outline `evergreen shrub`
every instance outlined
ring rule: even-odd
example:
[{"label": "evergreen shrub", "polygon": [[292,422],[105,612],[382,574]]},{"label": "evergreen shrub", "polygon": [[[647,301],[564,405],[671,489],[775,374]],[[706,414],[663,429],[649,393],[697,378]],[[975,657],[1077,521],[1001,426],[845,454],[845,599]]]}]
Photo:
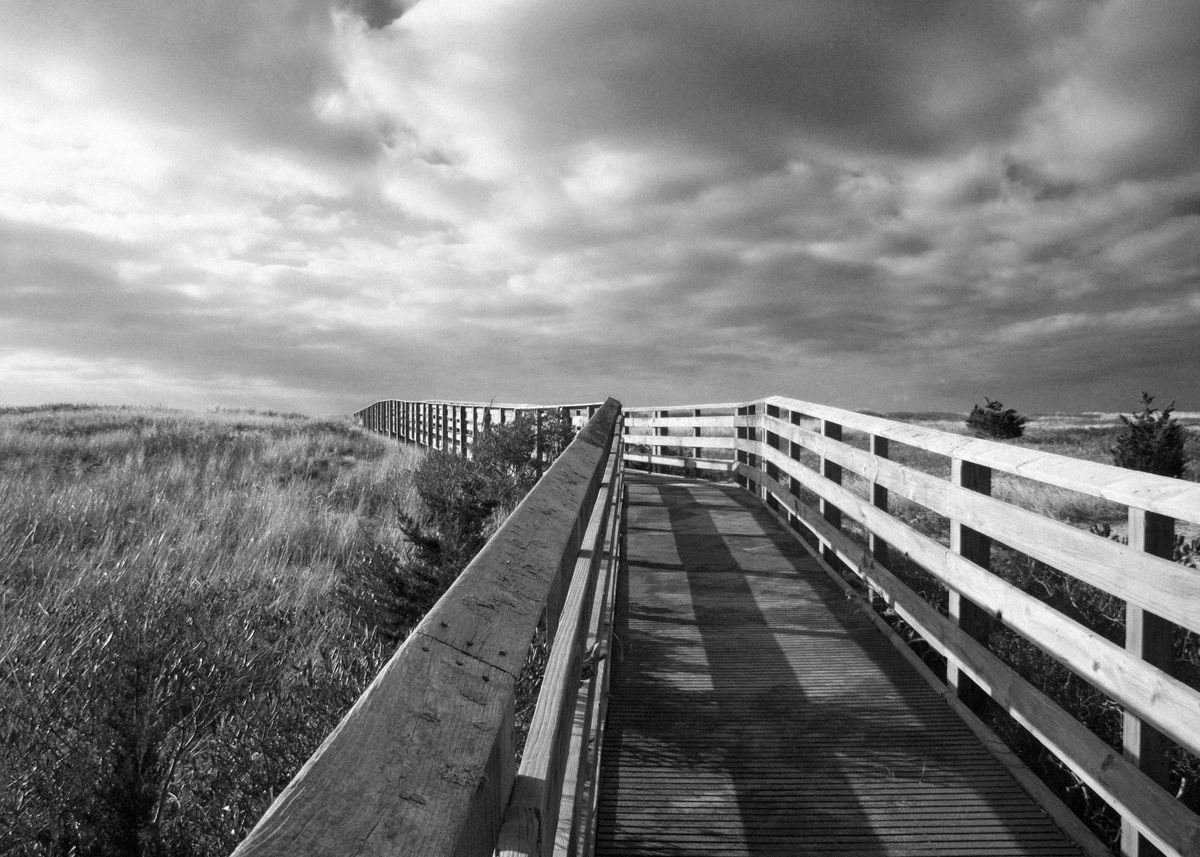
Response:
[{"label": "evergreen shrub", "polygon": [[1128,416],[1120,415],[1123,426],[1117,434],[1115,444],[1111,449],[1114,463],[1121,467],[1171,477],[1182,477],[1184,470],[1184,429],[1171,415],[1175,406],[1174,402],[1161,410],[1151,407],[1154,397],[1143,391],[1141,403],[1142,412]]},{"label": "evergreen shrub", "polygon": [[996,439],[1012,439],[1022,437],[1028,418],[1019,414],[1012,408],[1005,409],[1001,402],[985,397],[986,407],[982,408],[976,403],[966,420],[966,425],[977,437]]}]

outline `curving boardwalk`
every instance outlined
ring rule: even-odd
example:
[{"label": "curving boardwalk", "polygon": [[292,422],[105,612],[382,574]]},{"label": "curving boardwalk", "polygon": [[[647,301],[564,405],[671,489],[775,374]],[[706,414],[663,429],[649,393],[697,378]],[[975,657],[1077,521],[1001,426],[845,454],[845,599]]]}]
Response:
[{"label": "curving boardwalk", "polygon": [[810,854],[915,855],[1074,855],[1082,853],[1045,815],[865,616],[859,615],[801,545],[746,493],[729,485],[628,474],[627,568],[618,597],[613,679],[600,790],[596,855],[787,855]]}]

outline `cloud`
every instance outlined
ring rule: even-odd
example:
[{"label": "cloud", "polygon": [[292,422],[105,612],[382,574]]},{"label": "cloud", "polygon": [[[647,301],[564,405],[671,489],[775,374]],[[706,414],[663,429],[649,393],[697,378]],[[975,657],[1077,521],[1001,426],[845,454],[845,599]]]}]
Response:
[{"label": "cloud", "polygon": [[1155,370],[1181,402],[1200,389],[1178,366],[1194,335],[1200,256],[1199,50],[1200,15],[1187,0],[1146,7],[1126,0],[1089,3],[747,3],[423,2],[410,9],[392,0],[311,0],[175,5],[144,1],[85,7],[76,0],[15,1],[0,9],[0,129],[11,154],[0,166],[0,240],[6,267],[0,303],[10,365],[28,366],[36,353],[81,380],[83,365],[118,366],[144,390],[195,388],[198,397],[292,397],[330,411],[386,394],[529,400],[619,395],[631,401],[739,398],[774,391],[854,406],[954,407],[1007,386],[1035,398],[1021,407],[1118,407],[1088,371],[1103,370],[1112,390],[1145,384]]}]

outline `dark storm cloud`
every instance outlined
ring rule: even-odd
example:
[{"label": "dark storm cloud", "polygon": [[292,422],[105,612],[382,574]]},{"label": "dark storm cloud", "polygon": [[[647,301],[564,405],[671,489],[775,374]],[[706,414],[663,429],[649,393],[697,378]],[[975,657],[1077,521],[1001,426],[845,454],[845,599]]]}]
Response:
[{"label": "dark storm cloud", "polygon": [[758,3],[737,8],[720,4],[626,2],[615,4],[529,3],[507,9],[503,20],[487,22],[498,29],[492,60],[500,64],[495,81],[479,81],[486,89],[503,83],[502,99],[521,114],[527,134],[562,140],[635,134],[654,139],[675,136],[734,155],[744,170],[776,164],[794,153],[796,138],[816,140],[866,153],[930,154],[1011,132],[1022,114],[1038,97],[1036,66],[1027,60],[1036,40],[1018,4],[904,3]]},{"label": "dark storm cloud", "polygon": [[0,211],[8,230],[0,314],[8,350],[48,348],[64,356],[205,381],[204,390],[250,388],[321,401],[321,389],[343,409],[384,394],[522,400],[623,396],[631,401],[725,399],[777,392],[856,406],[957,407],[1008,388],[1029,393],[1021,408],[1116,408],[1096,396],[1145,384],[1182,401],[1200,398],[1200,380],[1186,372],[1200,309],[1200,6],[1190,0],[1075,2],[557,2],[467,3],[426,0],[410,10],[394,0],[298,0],[178,4],[16,0],[0,9],[0,35],[13,57],[0,73],[26,89],[0,105],[0,132],[13,144]]},{"label": "dark storm cloud", "polygon": [[361,15],[370,28],[379,29],[386,27],[402,16],[408,7],[412,6],[413,2],[398,2],[398,0],[347,0],[347,5]]}]

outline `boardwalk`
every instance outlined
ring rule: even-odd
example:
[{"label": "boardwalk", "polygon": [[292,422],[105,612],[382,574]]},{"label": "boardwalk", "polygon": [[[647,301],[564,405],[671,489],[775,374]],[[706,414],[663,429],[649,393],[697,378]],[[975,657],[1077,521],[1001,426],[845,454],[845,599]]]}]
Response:
[{"label": "boardwalk", "polygon": [[596,855],[740,855],[855,854],[1065,855],[1080,853],[979,744],[973,735],[770,514],[739,489],[702,482],[630,475],[628,511],[628,568],[619,594],[612,691],[600,799]]}]

